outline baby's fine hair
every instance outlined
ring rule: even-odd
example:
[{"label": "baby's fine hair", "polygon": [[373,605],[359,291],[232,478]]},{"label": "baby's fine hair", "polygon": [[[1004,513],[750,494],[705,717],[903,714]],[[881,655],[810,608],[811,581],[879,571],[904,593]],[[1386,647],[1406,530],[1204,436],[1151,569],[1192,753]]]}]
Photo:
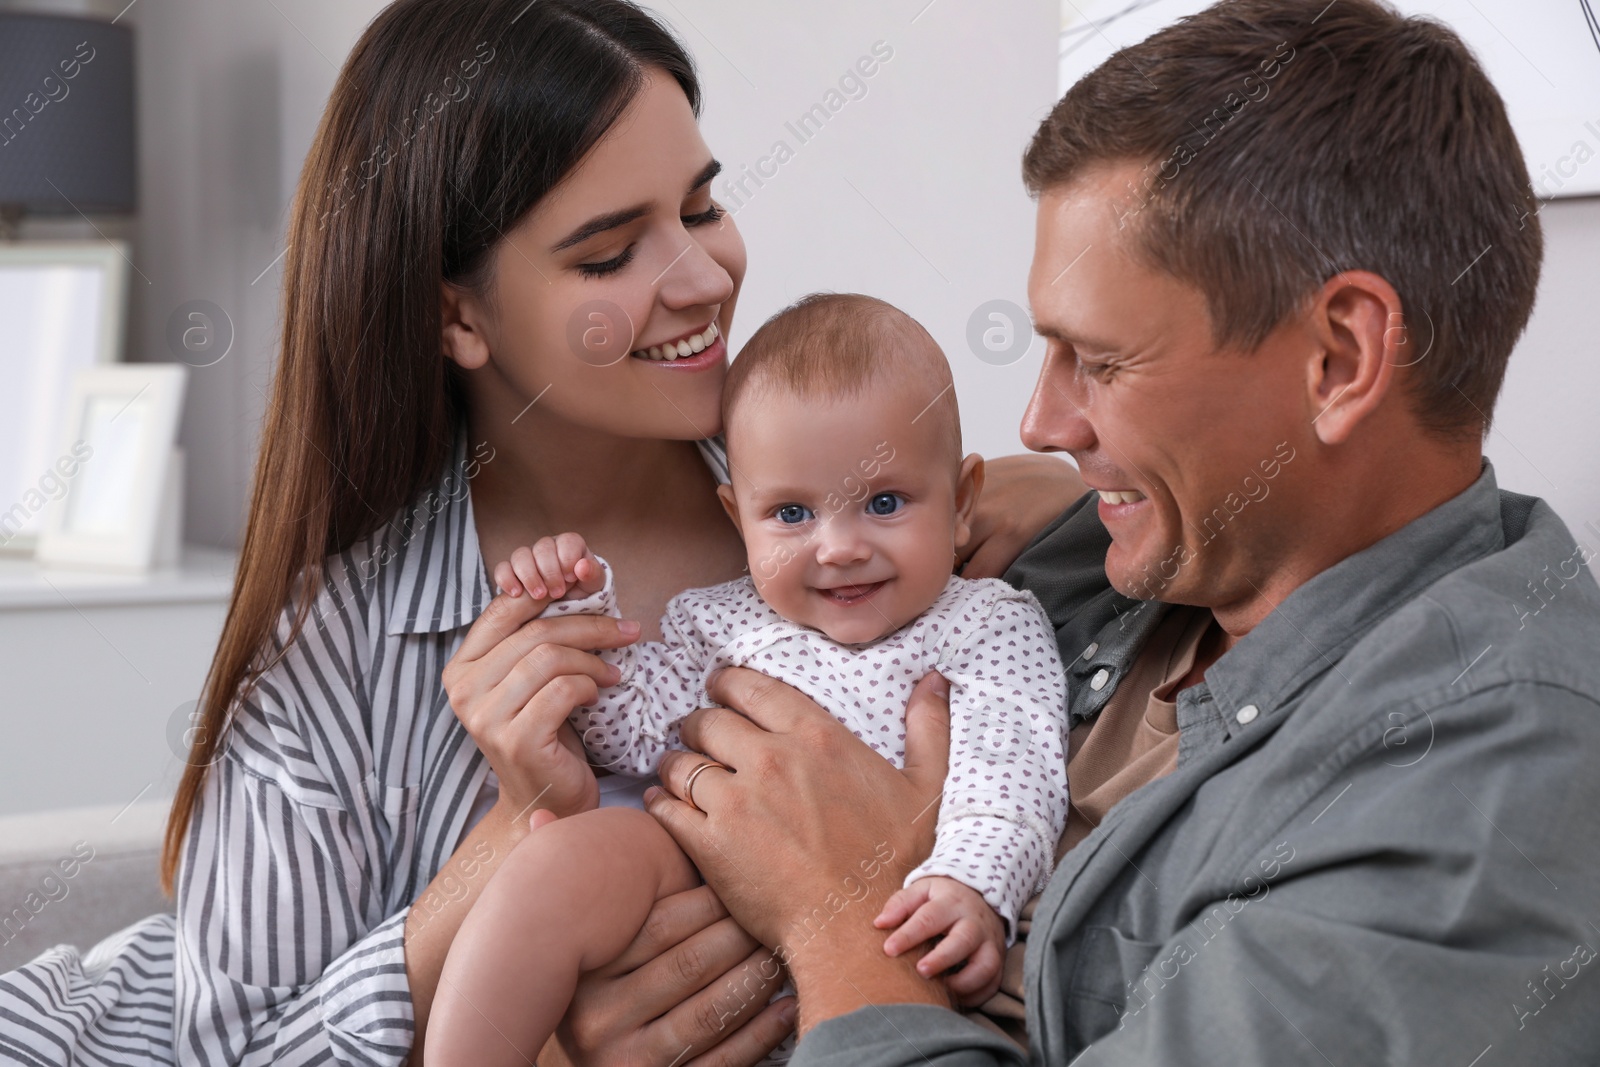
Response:
[{"label": "baby's fine hair", "polygon": [[962,457],[959,413],[949,365],[939,345],[922,325],[906,313],[881,299],[854,293],[812,293],[771,316],[748,341],[730,367],[722,398],[723,425],[726,433],[738,404],[753,390],[776,388],[805,399],[853,396],[886,379],[915,381],[925,389],[931,406],[921,415],[942,421],[956,462]]}]

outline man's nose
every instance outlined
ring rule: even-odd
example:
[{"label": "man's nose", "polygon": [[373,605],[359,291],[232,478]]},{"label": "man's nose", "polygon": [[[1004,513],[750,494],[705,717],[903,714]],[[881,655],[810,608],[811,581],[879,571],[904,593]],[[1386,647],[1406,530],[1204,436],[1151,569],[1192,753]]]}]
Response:
[{"label": "man's nose", "polygon": [[1084,405],[1085,398],[1080,396],[1079,382],[1071,361],[1047,357],[1045,361],[1021,422],[1020,435],[1023,444],[1031,450],[1042,452],[1079,452],[1092,450],[1098,438]]},{"label": "man's nose", "polygon": [[816,559],[821,564],[838,566],[864,562],[872,556],[871,546],[859,524],[847,515],[836,515],[822,521],[818,536],[816,550]]}]

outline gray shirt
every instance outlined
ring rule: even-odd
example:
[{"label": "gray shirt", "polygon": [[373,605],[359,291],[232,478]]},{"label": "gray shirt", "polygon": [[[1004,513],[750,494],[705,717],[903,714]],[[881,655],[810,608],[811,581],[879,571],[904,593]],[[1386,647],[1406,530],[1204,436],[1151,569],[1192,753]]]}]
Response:
[{"label": "gray shirt", "polygon": [[[1179,698],[1180,752],[1176,770],[1129,795],[1059,865],[1035,912],[1025,966],[1031,1062],[1093,1064],[1431,1063],[1456,1067],[1600,1062],[1600,592],[1586,564],[1595,554],[1540,500],[1499,491],[1488,464],[1470,489],[1298,588]],[[1102,565],[1106,536],[1087,497],[1039,536],[1008,576],[1038,594],[1057,627],[1075,724],[1099,711],[1165,608],[1124,599],[1107,588]],[[954,1012],[924,1005],[878,1005],[820,1024],[800,1043],[796,1066],[1021,1063],[1016,1046]]]}]

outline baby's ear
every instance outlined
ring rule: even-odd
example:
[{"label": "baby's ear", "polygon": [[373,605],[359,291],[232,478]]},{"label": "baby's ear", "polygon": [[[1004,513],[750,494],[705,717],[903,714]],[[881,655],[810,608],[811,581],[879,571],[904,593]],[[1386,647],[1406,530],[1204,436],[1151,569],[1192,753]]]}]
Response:
[{"label": "baby's ear", "polygon": [[717,488],[717,494],[728,516],[742,536],[742,528],[735,495],[730,485],[721,483]]},{"label": "baby's ear", "polygon": [[971,536],[971,524],[984,481],[984,461],[981,455],[974,453],[965,457],[958,473],[955,495],[955,547],[959,549],[967,544]]}]

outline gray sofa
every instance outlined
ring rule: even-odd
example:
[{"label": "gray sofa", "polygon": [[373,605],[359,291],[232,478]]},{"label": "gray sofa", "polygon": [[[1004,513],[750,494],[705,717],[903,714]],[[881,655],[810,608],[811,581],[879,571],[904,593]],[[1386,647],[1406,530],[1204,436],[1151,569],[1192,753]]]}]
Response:
[{"label": "gray sofa", "polygon": [[159,848],[167,811],[166,802],[143,802],[124,808],[86,808],[0,818],[0,941],[0,972],[11,970],[53,946],[67,942],[82,949],[148,915],[172,909],[157,883]]}]

